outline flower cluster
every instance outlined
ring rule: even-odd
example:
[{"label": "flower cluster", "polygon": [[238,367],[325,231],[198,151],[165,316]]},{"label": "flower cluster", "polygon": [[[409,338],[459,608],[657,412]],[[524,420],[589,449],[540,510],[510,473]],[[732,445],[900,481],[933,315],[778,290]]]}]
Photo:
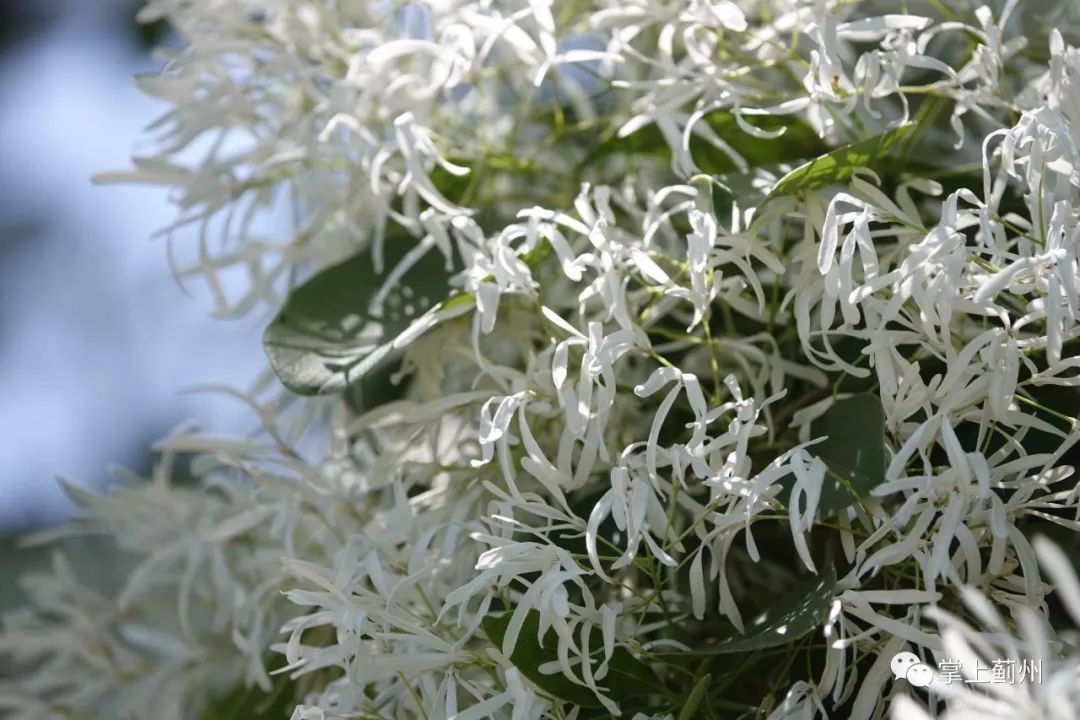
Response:
[{"label": "flower cluster", "polygon": [[[216,438],[186,430],[164,439],[156,476],[89,497],[67,533],[106,533],[131,567],[125,586],[100,591],[63,562],[26,582],[34,605],[7,618],[0,645],[24,670],[0,695],[15,718],[217,717],[223,703],[240,702],[243,717],[527,719],[596,717],[882,718],[1074,717],[1080,704],[1080,646],[1061,621],[1080,622],[1080,590],[1065,549],[1076,543],[1080,503],[1073,465],[1080,428],[1080,50],[1058,30],[1033,32],[1069,17],[1073,4],[1001,2],[982,5],[823,0],[422,1],[314,0],[151,0],[142,17],[169,20],[182,41],[143,88],[170,104],[152,154],[102,178],[167,185],[181,211],[169,237],[196,236],[178,275],[203,277],[224,315],[267,306],[280,312],[265,336],[272,371],[243,394],[259,426],[248,438]],[[925,691],[890,673],[890,659],[903,650],[932,661],[997,657],[1046,662],[1046,678],[991,691],[934,683]],[[224,290],[237,269],[247,274],[240,298]]]}]

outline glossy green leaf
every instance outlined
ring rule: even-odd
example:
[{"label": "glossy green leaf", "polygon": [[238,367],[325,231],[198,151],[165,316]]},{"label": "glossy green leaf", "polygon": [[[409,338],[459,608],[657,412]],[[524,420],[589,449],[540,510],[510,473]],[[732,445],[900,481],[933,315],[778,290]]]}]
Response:
[{"label": "glossy green leaf", "polygon": [[682,656],[703,656],[744,652],[792,644],[824,623],[833,597],[836,582],[835,573],[831,567],[820,574],[793,585],[756,617],[745,625],[745,633],[741,635],[736,634],[706,649],[682,652]]},{"label": "glossy green leaf", "polygon": [[886,466],[885,449],[885,425],[884,412],[877,394],[860,393],[838,401],[811,426],[811,437],[827,436],[825,440],[808,449],[826,463],[829,471],[826,475],[818,505],[817,517],[826,518],[853,504],[866,496],[883,481]]},{"label": "glossy green leaf", "polygon": [[[560,672],[545,674],[540,672],[541,665],[557,660],[557,634],[549,629],[544,636],[543,646],[537,639],[540,617],[538,611],[529,611],[520,631],[510,659],[516,668],[540,689],[561,700],[585,707],[597,707],[601,705],[591,690],[570,680]],[[623,647],[616,647],[609,664],[608,675],[597,684],[616,700],[648,694],[663,694],[666,690],[651,667],[635,657]],[[482,621],[482,628],[493,644],[500,648],[513,613],[509,612],[498,616],[489,616]],[[602,648],[601,635],[597,631],[590,641],[592,648]]]},{"label": "glossy green leaf", "polygon": [[414,321],[446,298],[449,292],[448,277],[444,259],[436,250],[429,251],[396,282],[381,304],[375,302],[387,275],[415,244],[410,237],[387,237],[385,273],[376,273],[370,253],[363,252],[319,273],[292,292],[283,308],[264,333],[263,344],[272,368],[285,385],[295,392],[307,395],[342,391],[382,363],[396,364],[392,344]]},{"label": "glossy green leaf", "polygon": [[876,166],[896,145],[912,134],[917,127],[916,123],[907,123],[865,140],[839,148],[818,157],[794,169],[779,180],[766,199],[822,188],[847,180],[859,168]]}]

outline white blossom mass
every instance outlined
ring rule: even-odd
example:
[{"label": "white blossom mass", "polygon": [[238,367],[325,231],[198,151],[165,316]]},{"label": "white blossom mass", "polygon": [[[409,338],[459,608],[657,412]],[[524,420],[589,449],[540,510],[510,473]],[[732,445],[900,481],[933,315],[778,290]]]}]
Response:
[{"label": "white blossom mass", "polygon": [[[71,486],[81,510],[71,523],[37,539],[89,534],[111,537],[131,565],[124,586],[102,590],[57,554],[52,569],[22,578],[32,603],[5,618],[0,649],[20,670],[0,685],[0,704],[15,720],[228,718],[530,720],[749,718],[776,720],[1075,720],[1080,714],[1079,488],[1074,467],[1080,430],[1080,15],[1074,2],[809,0],[150,0],[140,19],[169,21],[179,40],[139,86],[170,108],[151,129],[152,151],[98,180],[166,186],[178,213],[165,235],[194,261],[169,259],[182,282],[205,282],[221,316],[265,314],[268,370],[238,397],[251,407],[254,431],[238,438],[179,432],[162,439],[152,478],[121,478],[101,496]],[[889,667],[900,652],[937,674],[910,683]],[[284,211],[290,227],[275,237],[257,220]]]}]

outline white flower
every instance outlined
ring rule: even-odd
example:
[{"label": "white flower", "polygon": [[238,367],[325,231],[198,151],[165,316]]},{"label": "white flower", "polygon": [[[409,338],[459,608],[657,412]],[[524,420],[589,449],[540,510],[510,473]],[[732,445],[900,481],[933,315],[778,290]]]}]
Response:
[{"label": "white flower", "polygon": [[[361,371],[390,371],[398,399],[362,409],[348,397],[296,397],[263,378],[239,397],[253,410],[258,430],[240,439],[181,432],[165,439],[153,478],[96,497],[76,491],[84,511],[63,533],[104,533],[131,558],[112,588],[90,587],[63,558],[27,584],[32,605],[7,618],[0,645],[22,674],[0,686],[0,706],[19,717],[192,717],[238,685],[278,691],[296,682],[294,720],[394,717],[535,720],[584,712],[553,689],[571,687],[610,714],[657,720],[681,715],[674,698],[650,690],[644,705],[621,692],[628,653],[678,695],[696,683],[664,653],[697,651],[753,626],[781,585],[806,570],[840,578],[810,614],[821,626],[776,651],[780,682],[752,701],[774,720],[881,717],[891,703],[898,718],[1076,717],[1076,662],[1060,653],[1072,636],[1047,627],[1047,577],[1057,586],[1064,611],[1080,623],[1080,591],[1061,554],[1028,537],[1038,524],[1079,531],[1074,454],[1080,299],[1080,52],[1052,30],[1044,59],[1021,32],[1032,16],[1027,4],[883,13],[881,3],[821,1],[440,2],[153,0],[142,16],[170,20],[183,40],[162,73],[139,84],[168,105],[151,152],[111,179],[168,186],[180,210],[170,237],[191,226],[197,240],[174,258],[179,277],[202,276],[221,315],[276,308],[300,280],[357,252],[369,253],[380,278],[364,289],[376,313],[427,253],[440,253],[451,297],[413,322]],[[937,709],[919,710],[890,673],[890,656],[905,649],[923,658],[1047,658],[1045,685],[941,692]],[[836,457],[816,457],[814,422],[855,392],[881,400],[884,437],[851,427],[851,444],[880,443],[887,469],[845,510],[829,507]],[[860,143],[777,183],[801,157],[808,129],[830,147]],[[911,118],[912,133],[880,159],[865,142]],[[734,697],[766,688],[747,674],[727,685]],[[534,668],[517,651],[536,642],[549,654]],[[501,640],[488,636],[494,613],[506,623]],[[246,279],[235,292],[225,281],[239,269]],[[405,253],[391,266],[387,242]]]}]

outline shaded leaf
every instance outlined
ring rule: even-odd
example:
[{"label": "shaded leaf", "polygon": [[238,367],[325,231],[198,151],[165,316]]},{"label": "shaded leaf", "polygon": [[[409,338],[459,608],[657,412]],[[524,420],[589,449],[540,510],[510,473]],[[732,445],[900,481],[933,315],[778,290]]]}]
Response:
[{"label": "shaded leaf", "polygon": [[693,688],[687,700],[679,713],[677,720],[692,720],[705,697],[706,692],[711,682],[711,675],[707,674],[700,678]]},{"label": "shaded leaf", "polygon": [[[584,707],[597,707],[601,705],[591,690],[570,680],[560,672],[548,675],[540,673],[540,665],[557,660],[557,635],[552,629],[545,633],[543,647],[537,639],[540,617],[538,611],[529,611],[520,631],[510,660],[520,672],[542,690],[559,699]],[[646,694],[665,693],[664,687],[650,666],[635,657],[623,647],[616,647],[610,660],[608,674],[598,685],[617,701]],[[500,647],[513,613],[509,612],[498,616],[488,616],[482,622],[482,628],[493,644]],[[599,631],[589,640],[592,648],[603,648]]]},{"label": "shaded leaf", "polygon": [[860,393],[838,401],[811,426],[811,437],[827,436],[826,440],[808,449],[825,462],[829,470],[824,481],[817,511],[818,518],[826,518],[864,498],[883,481],[886,467],[885,454],[885,425],[884,412],[877,394]]},{"label": "shaded leaf", "polygon": [[918,126],[914,123],[907,123],[865,140],[839,148],[818,157],[794,169],[779,180],[767,196],[766,201],[775,197],[823,188],[846,180],[858,169],[864,167],[872,167],[880,161],[899,143],[909,136]]},{"label": "shaded leaf", "polygon": [[747,625],[745,634],[732,636],[706,649],[682,652],[681,656],[702,656],[745,652],[791,644],[823,624],[826,618],[833,596],[836,579],[834,570],[830,567],[822,573],[795,584]]},{"label": "shaded leaf", "polygon": [[721,227],[730,229],[732,225],[735,195],[729,187],[710,175],[700,174],[691,178],[690,183],[698,191],[697,202],[698,209],[715,218]]},{"label": "shaded leaf", "polygon": [[274,676],[274,684],[268,693],[257,687],[247,688],[240,686],[210,704],[199,716],[200,720],[287,720],[292,714],[297,701],[297,693],[294,681],[285,676]]},{"label": "shaded leaf", "polygon": [[389,354],[358,379],[352,382],[345,391],[344,398],[350,409],[358,415],[391,402],[402,399],[411,382],[409,377],[402,378],[395,384],[392,377],[400,370],[403,352],[397,351]]},{"label": "shaded leaf", "polygon": [[272,368],[285,385],[295,392],[307,395],[341,391],[384,361],[393,363],[391,343],[419,317],[445,299],[449,292],[448,277],[444,259],[436,250],[429,251],[397,281],[380,304],[376,298],[388,274],[414,245],[411,238],[387,237],[385,273],[376,273],[369,253],[363,252],[319,273],[292,292],[281,311],[264,333],[263,344]]}]

